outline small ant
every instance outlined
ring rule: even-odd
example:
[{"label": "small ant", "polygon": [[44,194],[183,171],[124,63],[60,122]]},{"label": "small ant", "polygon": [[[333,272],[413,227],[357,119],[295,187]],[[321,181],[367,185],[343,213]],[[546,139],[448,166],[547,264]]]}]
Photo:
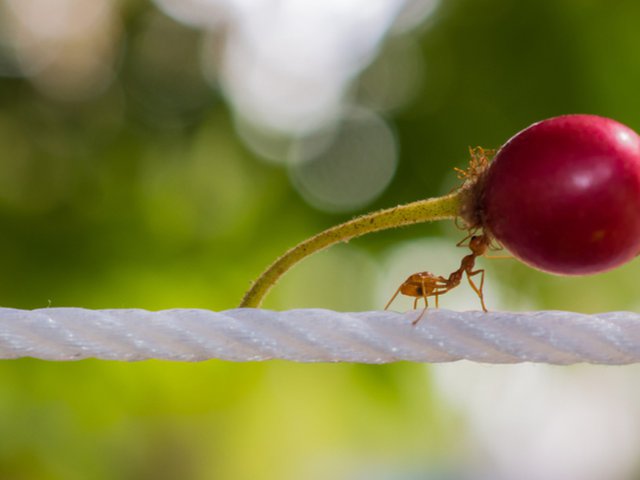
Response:
[{"label": "small ant", "polygon": [[[485,305],[483,291],[485,273],[484,269],[473,270],[475,266],[475,261],[477,257],[485,255],[491,246],[491,238],[486,234],[477,235],[473,231],[455,246],[463,246],[465,241],[469,240],[468,246],[472,252],[462,259],[459,268],[450,274],[448,278],[437,276],[429,272],[422,272],[411,275],[403,282],[387,304],[385,310],[389,307],[398,294],[401,293],[407,296],[415,297],[414,304],[414,310],[420,297],[425,301],[425,307],[417,319],[412,322],[414,326],[421,320],[428,307],[427,297],[434,296],[438,308],[438,297],[461,284],[462,276],[466,273],[469,284],[478,296],[484,312],[488,311]],[[470,277],[481,274],[480,284],[478,287]]]}]

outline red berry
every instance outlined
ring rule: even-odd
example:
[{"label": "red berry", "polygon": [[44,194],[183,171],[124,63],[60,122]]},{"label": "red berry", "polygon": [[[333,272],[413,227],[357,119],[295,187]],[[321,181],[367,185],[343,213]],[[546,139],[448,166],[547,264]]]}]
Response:
[{"label": "red berry", "polygon": [[483,178],[478,204],[480,220],[487,231],[523,262],[538,269],[558,274],[573,275],[593,274],[614,268],[634,258],[640,251],[640,137],[631,129],[613,120],[593,115],[566,115],[539,122],[516,134],[499,150]]}]

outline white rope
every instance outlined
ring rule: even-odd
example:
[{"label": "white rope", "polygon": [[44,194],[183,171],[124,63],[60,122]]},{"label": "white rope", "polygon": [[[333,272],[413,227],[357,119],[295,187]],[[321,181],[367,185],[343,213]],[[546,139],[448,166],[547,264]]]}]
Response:
[{"label": "white rope", "polygon": [[422,362],[448,362],[463,359],[491,363],[513,363],[525,361],[564,364],[583,362],[606,364],[626,364],[640,361],[640,315],[628,312],[616,312],[592,315],[553,311],[526,313],[494,312],[458,312],[430,309],[417,326],[410,325],[418,313],[413,311],[402,314],[391,312],[340,313],[328,310],[306,309],[278,312],[256,309],[237,309],[218,312],[194,309],[179,309],[154,312],[136,309],[90,310],[75,308],[49,308],[30,311],[0,307],[0,358],[32,357],[50,360],[74,360],[93,357],[104,359],[133,361],[153,358],[181,361],[197,361],[215,358],[236,361],[254,361],[278,358],[302,362],[339,362],[383,363],[404,360]]}]

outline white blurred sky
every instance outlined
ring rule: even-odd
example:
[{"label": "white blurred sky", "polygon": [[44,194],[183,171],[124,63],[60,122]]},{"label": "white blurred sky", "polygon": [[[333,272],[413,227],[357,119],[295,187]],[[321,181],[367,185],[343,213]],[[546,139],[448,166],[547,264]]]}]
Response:
[{"label": "white blurred sky", "polygon": [[348,91],[354,78],[375,58],[385,37],[392,32],[406,32],[421,24],[435,9],[438,0],[326,0],[320,1],[284,0],[155,0],[161,9],[178,20],[211,32],[224,31],[224,46],[219,59],[205,49],[203,61],[212,81],[219,83],[238,113],[258,125],[286,133],[305,132],[325,126],[335,120],[347,98]]}]

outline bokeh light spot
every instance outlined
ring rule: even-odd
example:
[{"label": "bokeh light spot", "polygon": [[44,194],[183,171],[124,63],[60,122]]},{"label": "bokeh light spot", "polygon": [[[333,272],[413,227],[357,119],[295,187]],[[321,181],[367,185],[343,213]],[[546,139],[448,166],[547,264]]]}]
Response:
[{"label": "bokeh light spot", "polygon": [[299,141],[292,151],[291,162],[291,175],[296,186],[306,200],[318,208],[328,211],[348,211],[362,207],[376,198],[390,182],[395,172],[397,163],[397,149],[394,134],[382,118],[369,111],[360,109],[350,111],[338,125],[334,132],[318,132]]}]

